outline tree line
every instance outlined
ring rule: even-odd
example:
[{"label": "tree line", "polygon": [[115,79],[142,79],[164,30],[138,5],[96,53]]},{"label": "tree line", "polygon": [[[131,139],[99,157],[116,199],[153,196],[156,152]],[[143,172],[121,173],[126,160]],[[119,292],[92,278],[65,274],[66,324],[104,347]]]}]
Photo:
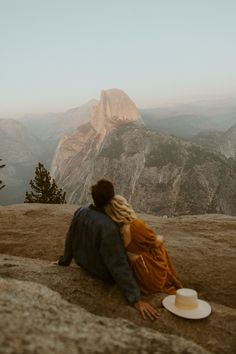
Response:
[{"label": "tree line", "polygon": [[[58,187],[54,179],[50,176],[50,172],[45,168],[43,164],[39,162],[35,170],[35,174],[34,179],[31,179],[29,183],[32,191],[26,192],[24,203],[38,203],[59,204],[66,204],[66,198],[65,200],[66,193],[62,189]],[[0,179],[0,190],[5,187]],[[0,169],[1,168],[5,167],[5,164],[0,165]]]},{"label": "tree line", "polygon": [[[5,184],[4,186],[2,180],[0,180],[0,190],[5,187]],[[0,168],[6,167],[5,166],[5,164],[1,165],[0,164]],[[1,159],[0,159],[1,162],[3,160]]]}]

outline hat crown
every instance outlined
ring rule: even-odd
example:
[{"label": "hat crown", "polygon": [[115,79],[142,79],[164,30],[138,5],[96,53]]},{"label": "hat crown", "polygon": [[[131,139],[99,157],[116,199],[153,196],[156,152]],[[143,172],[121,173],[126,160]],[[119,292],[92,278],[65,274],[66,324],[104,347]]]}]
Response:
[{"label": "hat crown", "polygon": [[198,295],[195,290],[186,288],[176,290],[176,295],[170,295],[164,298],[162,302],[164,307],[171,312],[181,317],[189,319],[201,319],[206,317],[210,315],[211,311],[211,306],[207,302],[198,299]]},{"label": "hat crown", "polygon": [[196,291],[192,289],[182,288],[183,289],[178,289],[176,293],[175,304],[176,307],[182,309],[194,309],[198,307],[198,298],[197,293]]}]

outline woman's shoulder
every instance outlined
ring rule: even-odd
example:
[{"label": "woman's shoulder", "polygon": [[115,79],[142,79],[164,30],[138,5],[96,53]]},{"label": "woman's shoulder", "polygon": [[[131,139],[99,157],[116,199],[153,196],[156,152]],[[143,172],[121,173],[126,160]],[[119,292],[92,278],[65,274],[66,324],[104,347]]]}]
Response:
[{"label": "woman's shoulder", "polygon": [[132,226],[138,227],[142,227],[146,226],[145,222],[141,219],[137,219],[133,220],[130,224]]},{"label": "woman's shoulder", "polygon": [[137,232],[141,234],[154,234],[155,232],[146,224],[144,220],[140,219],[135,219],[131,224],[131,234],[133,231],[133,233]]},{"label": "woman's shoulder", "polygon": [[131,234],[142,233],[146,231],[147,226],[143,220],[141,219],[137,219],[133,220],[130,224],[130,230]]}]

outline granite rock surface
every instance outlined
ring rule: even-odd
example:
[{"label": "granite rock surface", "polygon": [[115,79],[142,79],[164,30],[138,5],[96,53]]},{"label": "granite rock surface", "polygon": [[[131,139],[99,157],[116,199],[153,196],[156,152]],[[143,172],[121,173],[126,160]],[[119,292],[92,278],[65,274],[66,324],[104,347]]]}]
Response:
[{"label": "granite rock surface", "polygon": [[[0,276],[8,283],[10,278],[38,284],[29,286],[35,289],[35,295],[23,295],[19,301],[28,303],[28,298],[36,299],[33,304],[40,311],[32,310],[40,317],[44,313],[46,323],[51,323],[47,309],[43,312],[43,305],[40,301],[40,284],[46,287],[42,292],[51,294],[50,289],[60,294],[63,299],[77,308],[79,313],[81,307],[91,314],[108,318],[112,327],[117,325],[122,333],[121,319],[125,319],[139,327],[156,331],[162,335],[173,335],[178,337],[182,342],[189,341],[193,342],[207,351],[214,353],[233,353],[235,349],[234,333],[236,322],[236,301],[235,296],[236,290],[235,275],[235,242],[236,218],[222,215],[187,216],[172,218],[165,218],[143,214],[139,216],[149,224],[159,234],[163,234],[165,244],[179,277],[185,286],[197,290],[199,298],[208,301],[212,307],[212,314],[206,319],[194,321],[183,319],[173,315],[162,307],[162,300],[166,295],[161,293],[145,297],[160,313],[160,318],[154,322],[144,321],[135,309],[127,305],[126,301],[117,287],[109,285],[91,277],[79,267],[72,263],[70,267],[61,267],[54,265],[51,261],[56,260],[63,251],[64,238],[76,205],[48,205],[26,204],[0,208]],[[45,341],[53,341],[52,336],[60,334],[60,338],[66,338],[67,334],[72,336],[57,312],[56,318],[67,333],[52,334],[50,325]],[[200,349],[193,349],[189,343],[187,347],[179,347],[176,339],[176,346],[180,353],[191,353]],[[142,347],[140,339],[134,347],[136,352],[142,352],[140,348],[149,353],[154,348],[149,346]],[[176,353],[167,340],[164,336],[162,341],[167,341],[170,351],[160,351],[160,353]],[[137,335],[141,338],[148,337],[151,332],[146,331],[143,337],[140,331]],[[127,352],[132,353],[132,349],[124,343]],[[37,335],[36,334],[25,344],[29,345]],[[22,318],[15,324],[19,329]],[[7,318],[12,318],[15,307]],[[37,330],[44,337],[46,332]],[[113,348],[113,336],[109,345]],[[28,289],[28,284],[19,286]],[[70,328],[70,321],[66,321],[68,328]],[[74,338],[70,347],[74,348]],[[17,303],[18,296],[13,296]],[[91,317],[93,324],[97,321]],[[30,308],[26,314],[31,313]],[[25,343],[21,337],[20,342]],[[42,296],[42,302],[46,301]],[[5,284],[3,288],[9,286]],[[11,298],[8,293],[7,298]]]}]

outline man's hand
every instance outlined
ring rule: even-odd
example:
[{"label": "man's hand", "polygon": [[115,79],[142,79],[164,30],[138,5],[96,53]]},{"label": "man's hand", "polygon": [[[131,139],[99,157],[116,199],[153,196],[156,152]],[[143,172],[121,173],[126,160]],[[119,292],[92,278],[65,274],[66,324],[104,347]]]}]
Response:
[{"label": "man's hand", "polygon": [[58,260],[56,261],[51,262],[51,265],[58,265]]},{"label": "man's hand", "polygon": [[157,310],[156,310],[149,304],[143,301],[138,301],[133,305],[136,309],[136,310],[140,312],[143,318],[144,319],[150,318],[148,319],[152,320],[157,320],[160,315]]}]

